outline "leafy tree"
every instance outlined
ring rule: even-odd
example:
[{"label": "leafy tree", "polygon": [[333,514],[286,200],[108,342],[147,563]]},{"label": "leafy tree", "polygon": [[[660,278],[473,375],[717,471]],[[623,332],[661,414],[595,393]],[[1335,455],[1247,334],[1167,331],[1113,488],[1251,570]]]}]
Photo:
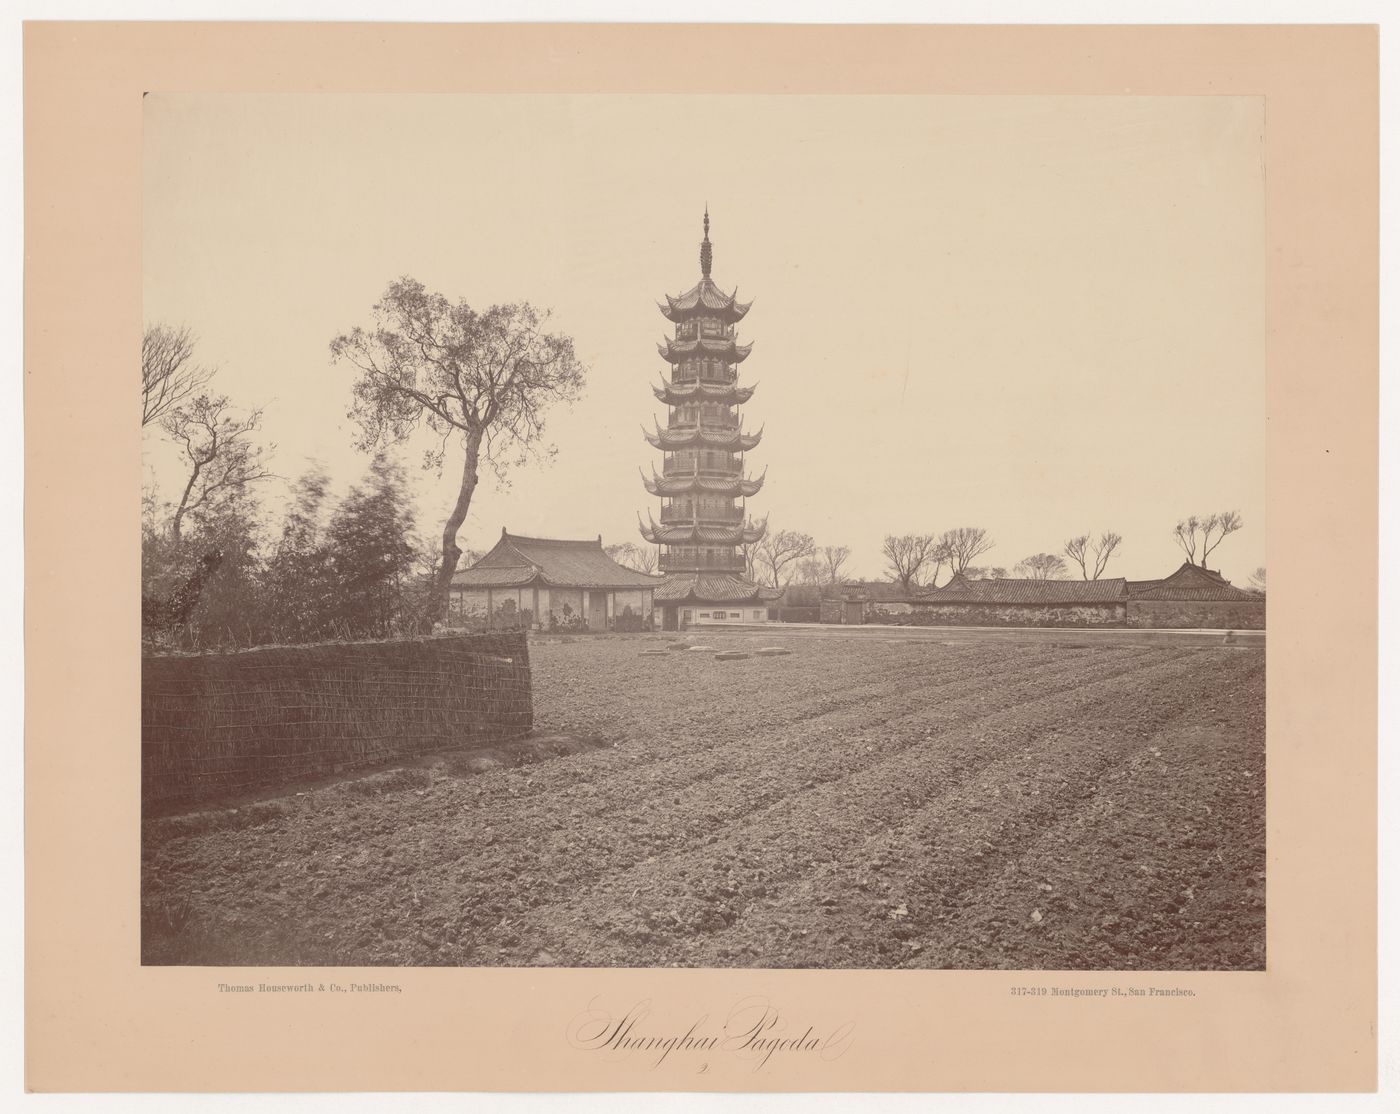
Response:
[{"label": "leafy tree", "polygon": [[217,369],[196,363],[194,359],[195,338],[188,328],[152,323],[144,329],[142,343],[142,427],[158,421],[188,398],[204,390]]},{"label": "leafy tree", "polygon": [[272,476],[265,466],[265,450],[253,442],[251,435],[261,427],[261,410],[255,409],[239,417],[226,396],[201,394],[185,405],[175,406],[161,420],[161,426],[180,447],[189,475],[171,519],[170,530],[173,539],[179,541],[186,515],[196,511],[214,512],[219,501],[240,499],[249,485]]},{"label": "leafy tree", "polygon": [[169,648],[194,649],[250,645],[262,638],[265,612],[260,591],[258,551],[261,513],[248,492],[191,513],[188,527],[177,537],[150,515],[143,520],[142,571],[142,606],[143,640]]},{"label": "leafy tree", "polygon": [[329,478],[323,467],[314,463],[295,484],[279,539],[268,558],[263,583],[274,641],[298,643],[327,639],[335,633],[334,622],[338,605],[336,578],[331,549],[326,534],[326,506]]},{"label": "leafy tree", "polygon": [[1086,580],[1098,580],[1105,570],[1109,560],[1122,542],[1121,536],[1111,531],[1104,531],[1095,540],[1089,534],[1077,536],[1066,541],[1063,553],[1077,563],[1081,570],[1082,578]]},{"label": "leafy tree", "polygon": [[264,642],[267,615],[260,583],[261,563],[262,511],[248,491],[237,497],[225,500],[207,512],[199,512],[192,521],[193,530],[188,540],[190,550],[203,558],[216,553],[219,557],[218,567],[209,580],[191,617],[190,642],[201,648],[237,648]]},{"label": "leafy tree", "polygon": [[264,449],[251,439],[261,422],[258,410],[239,417],[225,397],[200,394],[190,399],[187,392],[207,378],[206,370],[189,368],[170,347],[188,344],[187,333],[149,340],[144,355],[162,352],[167,381],[163,387],[143,371],[143,387],[152,387],[145,400],[145,415],[155,414],[160,426],[180,447],[189,474],[166,522],[154,487],[143,492],[142,541],[142,597],[143,637],[163,645],[196,648],[249,644],[257,638],[264,620],[258,583],[262,518],[251,488],[271,475],[264,466]]},{"label": "leafy tree", "polygon": [[442,467],[450,447],[461,456],[461,475],[456,498],[442,531],[442,557],[436,572],[437,599],[434,620],[446,613],[452,579],[462,553],[456,537],[467,515],[478,481],[478,468],[484,457],[504,480],[509,465],[523,463],[541,444],[547,410],[555,403],[570,403],[581,395],[586,371],[575,355],[572,338],[545,330],[548,315],[525,303],[492,306],[482,312],[429,291],[420,283],[406,276],[391,283],[373,309],[374,325],[338,336],[331,342],[332,361],[347,363],[357,372],[350,415],[361,425],[361,447],[367,450],[404,440],[423,423],[440,438],[437,449],[428,454],[427,465]]},{"label": "leafy tree", "polygon": [[1028,557],[1017,563],[1015,570],[1019,577],[1042,580],[1059,578],[1066,570],[1065,562],[1059,555],[1046,553],[1039,553]]},{"label": "leafy tree", "polygon": [[340,630],[356,636],[383,637],[391,633],[401,612],[405,585],[414,563],[412,503],[401,468],[381,452],[374,457],[363,485],[352,488],[329,524],[327,539],[336,592],[335,616]]}]

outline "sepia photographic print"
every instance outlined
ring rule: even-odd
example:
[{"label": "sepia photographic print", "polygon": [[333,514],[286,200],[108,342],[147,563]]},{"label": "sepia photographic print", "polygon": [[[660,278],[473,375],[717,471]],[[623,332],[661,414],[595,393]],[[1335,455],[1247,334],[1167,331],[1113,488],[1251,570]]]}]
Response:
[{"label": "sepia photographic print", "polygon": [[143,102],[142,964],[214,966],[693,967],[1171,971],[1261,971],[1265,965],[1264,160],[1261,97],[588,96],[150,94]]},{"label": "sepia photographic print", "polygon": [[1378,102],[1375,27],[278,24],[36,24],[25,27],[24,576],[25,1087],[38,1092],[949,1092],[1362,1092],[1377,1087],[1377,563]]}]

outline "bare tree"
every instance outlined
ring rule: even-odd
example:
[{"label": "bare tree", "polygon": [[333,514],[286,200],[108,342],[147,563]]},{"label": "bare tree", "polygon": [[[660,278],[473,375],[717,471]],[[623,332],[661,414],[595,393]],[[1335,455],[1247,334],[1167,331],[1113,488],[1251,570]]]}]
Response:
[{"label": "bare tree", "polygon": [[[741,542],[739,546],[740,555],[744,561],[744,576],[750,581],[755,583],[759,580],[758,551],[759,542]],[[751,517],[746,520],[746,526],[752,528],[754,524]]]},{"label": "bare tree", "polygon": [[1040,553],[1029,556],[1016,564],[1015,571],[1020,577],[1043,580],[1059,578],[1066,570],[1065,562],[1059,555],[1046,553]]},{"label": "bare tree", "polygon": [[954,574],[962,573],[977,557],[993,548],[995,543],[983,528],[963,527],[945,532],[940,539],[940,545],[946,549],[949,566]]},{"label": "bare tree", "polygon": [[825,563],[818,555],[802,559],[798,562],[796,579],[797,583],[804,585],[821,585],[824,581],[826,569]]},{"label": "bare tree", "polygon": [[[1226,511],[1210,516],[1203,525],[1203,532],[1200,565],[1203,569],[1207,567],[1206,562],[1210,555],[1226,537],[1242,528],[1244,520],[1238,511]],[[1216,533],[1212,539],[1212,532]]]},{"label": "bare tree", "polygon": [[1173,529],[1173,538],[1186,557],[1188,564],[1194,565],[1196,561],[1196,554],[1199,544],[1197,535],[1201,524],[1200,520],[1197,516],[1193,515],[1188,518],[1179,521]]},{"label": "bare tree", "polygon": [[187,327],[174,327],[162,324],[151,324],[144,329],[142,341],[142,426],[157,422],[186,400],[207,386],[216,369],[195,363],[194,355],[196,339]]},{"label": "bare tree", "polygon": [[782,577],[783,571],[795,562],[812,555],[816,551],[811,535],[791,530],[780,530],[768,533],[756,544],[754,556],[756,564],[769,580],[774,589],[784,588],[786,584]]},{"label": "bare tree", "polygon": [[642,546],[628,542],[603,547],[605,553],[618,563],[643,573],[654,574],[657,564],[657,552],[652,546]]},{"label": "bare tree", "polygon": [[1266,569],[1263,565],[1253,571],[1250,575],[1249,580],[1251,590],[1264,594],[1266,590]]},{"label": "bare tree", "polygon": [[889,572],[906,592],[920,584],[920,574],[929,562],[937,561],[933,580],[944,559],[938,541],[931,535],[890,535],[885,537],[882,547],[882,553],[888,563]]},{"label": "bare tree", "polygon": [[820,557],[824,567],[823,572],[823,578],[825,583],[837,583],[840,579],[842,569],[850,557],[850,548],[845,546],[823,546],[820,552]]},{"label": "bare tree", "polygon": [[185,517],[192,512],[210,509],[221,499],[242,494],[247,486],[272,475],[264,465],[264,449],[252,442],[250,435],[261,428],[261,410],[255,409],[240,418],[231,409],[227,397],[201,394],[186,406],[178,406],[166,413],[161,422],[162,427],[181,447],[190,474],[171,520],[170,530],[172,539],[179,542]]},{"label": "bare tree", "polygon": [[1210,515],[1204,518],[1194,515],[1178,522],[1173,531],[1174,540],[1186,555],[1189,564],[1197,565],[1204,569],[1209,556],[1225,537],[1243,527],[1243,520],[1238,511],[1227,511]]},{"label": "bare tree", "polygon": [[1070,557],[1081,569],[1082,578],[1086,580],[1096,580],[1101,577],[1110,559],[1122,542],[1121,536],[1111,531],[1103,531],[1095,540],[1088,534],[1075,537],[1066,541],[1063,551],[1064,555]]},{"label": "bare tree", "polygon": [[454,304],[409,277],[394,280],[373,308],[374,324],[339,336],[330,343],[333,361],[348,363],[358,372],[350,414],[362,426],[361,448],[369,450],[383,443],[402,441],[424,423],[440,440],[437,449],[427,455],[426,465],[442,467],[450,445],[461,450],[461,477],[456,497],[442,531],[442,560],[438,567],[435,621],[445,614],[453,575],[461,554],[456,537],[471,505],[483,456],[504,481],[509,464],[522,464],[541,444],[546,410],[555,402],[573,402],[582,391],[586,370],[575,356],[572,338],[544,330],[548,315],[527,304],[496,305],[480,312],[461,301]]},{"label": "bare tree", "polygon": [[1075,536],[1064,543],[1063,553],[1072,560],[1080,567],[1083,579],[1089,580],[1088,567],[1091,560],[1089,552],[1090,534]]}]

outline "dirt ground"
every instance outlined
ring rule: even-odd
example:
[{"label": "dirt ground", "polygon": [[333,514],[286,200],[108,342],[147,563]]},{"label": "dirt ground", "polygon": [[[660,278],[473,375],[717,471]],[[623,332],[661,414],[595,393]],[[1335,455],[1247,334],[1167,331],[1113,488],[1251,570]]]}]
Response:
[{"label": "dirt ground", "polygon": [[913,639],[821,638],[781,632],[717,634],[702,641],[714,650],[784,645],[791,655],[724,661],[688,649],[641,655],[679,641],[646,635],[541,640],[531,644],[538,734],[568,734],[588,744],[536,747],[520,765],[454,759],[315,788],[274,800],[147,821],[143,835],[143,962],[224,965],[498,965],[1017,969],[1262,969],[1264,964],[1264,651],[1260,648]]}]

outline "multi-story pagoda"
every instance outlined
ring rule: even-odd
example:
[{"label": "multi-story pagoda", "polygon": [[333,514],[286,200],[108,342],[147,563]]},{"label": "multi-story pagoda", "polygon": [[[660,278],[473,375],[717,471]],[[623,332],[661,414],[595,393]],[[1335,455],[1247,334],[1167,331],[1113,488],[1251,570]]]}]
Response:
[{"label": "multi-story pagoda", "polygon": [[746,432],[737,409],[753,395],[754,386],[738,386],[738,366],[748,357],[751,346],[737,343],[734,326],[745,317],[751,303],[738,303],[735,292],[726,294],[711,279],[712,252],[707,208],[700,251],[701,281],[679,297],[667,296],[661,312],[674,326],[674,335],[657,347],[671,370],[653,392],[668,408],[668,423],[644,434],[650,444],[664,453],[662,471],[643,478],[648,492],[662,498],[659,524],[651,515],[640,527],[644,539],[661,547],[658,565],[665,580],[655,591],[655,605],[661,609],[664,630],[704,623],[766,621],[768,600],[762,589],[745,576],[746,560],[738,547],[758,542],[765,534],[766,523],[754,523],[747,516],[745,500],[759,491],[764,479],[744,476],[744,455],[759,444],[762,431]]}]

